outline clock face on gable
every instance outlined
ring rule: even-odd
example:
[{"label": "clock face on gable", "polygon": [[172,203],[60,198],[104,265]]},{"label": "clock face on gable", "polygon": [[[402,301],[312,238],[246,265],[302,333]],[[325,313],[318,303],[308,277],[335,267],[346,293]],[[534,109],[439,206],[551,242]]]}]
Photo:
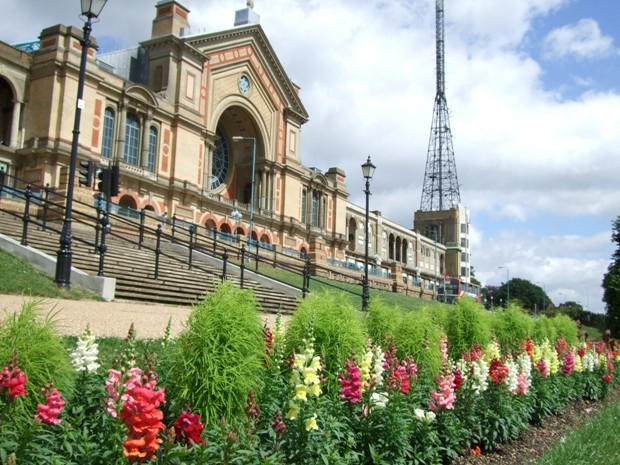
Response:
[{"label": "clock face on gable", "polygon": [[241,75],[239,79],[239,84],[238,82],[240,92],[244,95],[248,95],[250,91],[251,87],[249,78],[245,75]]}]

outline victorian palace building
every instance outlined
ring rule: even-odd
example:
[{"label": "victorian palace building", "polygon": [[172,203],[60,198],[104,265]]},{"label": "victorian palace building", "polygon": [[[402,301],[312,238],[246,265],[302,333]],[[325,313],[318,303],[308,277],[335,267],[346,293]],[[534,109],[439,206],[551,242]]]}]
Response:
[{"label": "victorian palace building", "polygon": [[[362,273],[365,254],[365,208],[349,203],[345,172],[337,167],[309,168],[301,160],[302,126],[310,119],[300,97],[300,89],[288,77],[251,8],[237,11],[235,26],[224,31],[195,35],[190,34],[189,10],[178,0],[157,1],[151,36],[130,49],[97,55],[96,48],[88,48],[78,161],[91,160],[99,167],[117,163],[120,168],[120,193],[111,200],[121,208],[147,211],[152,217],[167,217],[254,239],[289,254],[304,255],[357,277]],[[12,45],[0,42],[0,169],[35,186],[46,186],[59,191],[66,190],[80,65],[82,29],[58,25],[43,29],[37,42]],[[379,211],[372,211],[369,223],[369,250],[372,286],[432,297],[435,282],[444,275],[460,276],[458,263],[446,270],[446,246],[437,240],[383,218]],[[76,184],[75,198],[92,202],[97,190]],[[235,210],[241,212],[241,219],[232,214]]]}]

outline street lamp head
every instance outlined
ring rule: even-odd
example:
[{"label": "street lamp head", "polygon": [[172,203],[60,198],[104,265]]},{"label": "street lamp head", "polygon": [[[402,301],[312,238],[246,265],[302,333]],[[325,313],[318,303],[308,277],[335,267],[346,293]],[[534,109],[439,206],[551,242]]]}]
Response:
[{"label": "street lamp head", "polygon": [[81,9],[82,15],[90,19],[98,17],[106,4],[107,0],[81,0]]},{"label": "street lamp head", "polygon": [[363,177],[367,180],[368,180],[372,179],[376,166],[371,162],[370,155],[365,163],[360,166],[362,167]]},{"label": "street lamp head", "polygon": [[255,137],[237,136],[233,136],[232,139],[233,142],[250,141],[255,142],[256,138]]}]

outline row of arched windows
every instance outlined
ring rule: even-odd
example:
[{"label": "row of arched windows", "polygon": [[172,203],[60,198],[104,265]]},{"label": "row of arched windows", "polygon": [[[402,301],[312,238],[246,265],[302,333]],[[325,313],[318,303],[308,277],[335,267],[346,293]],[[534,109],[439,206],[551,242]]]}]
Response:
[{"label": "row of arched windows", "polygon": [[407,240],[399,236],[395,236],[391,233],[389,236],[389,259],[406,264],[407,264],[407,254],[408,244]]},{"label": "row of arched windows", "polygon": [[[155,172],[157,158],[159,139],[158,129],[155,125],[151,125],[145,128],[137,114],[128,111],[125,118],[124,125],[125,140],[123,149],[122,160],[127,164],[143,168],[151,172]],[[113,108],[107,107],[104,114],[104,122],[102,144],[102,156],[111,159],[115,156],[115,144],[114,143],[115,135],[118,129],[117,122],[116,113]],[[119,158],[121,154],[116,154]]]}]

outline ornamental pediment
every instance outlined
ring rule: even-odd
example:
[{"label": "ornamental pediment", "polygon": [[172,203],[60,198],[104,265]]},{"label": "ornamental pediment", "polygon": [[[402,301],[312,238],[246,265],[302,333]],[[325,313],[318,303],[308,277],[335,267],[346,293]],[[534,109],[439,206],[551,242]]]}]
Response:
[{"label": "ornamental pediment", "polygon": [[124,93],[126,97],[134,101],[141,102],[145,104],[150,107],[154,108],[159,106],[157,97],[153,92],[144,86],[140,84],[132,83],[128,83],[124,90]]},{"label": "ornamental pediment", "polygon": [[[292,117],[303,124],[308,120],[308,114],[299,97],[299,89],[289,78],[264,33],[260,25],[251,25],[221,32],[190,37],[186,39],[188,44],[209,56],[209,68],[213,77],[223,73],[230,75],[237,69],[242,73],[246,71],[250,74],[254,85],[260,86],[262,91],[271,101],[271,105],[284,111],[288,117]],[[240,92],[244,93],[244,88],[240,87]]]}]

